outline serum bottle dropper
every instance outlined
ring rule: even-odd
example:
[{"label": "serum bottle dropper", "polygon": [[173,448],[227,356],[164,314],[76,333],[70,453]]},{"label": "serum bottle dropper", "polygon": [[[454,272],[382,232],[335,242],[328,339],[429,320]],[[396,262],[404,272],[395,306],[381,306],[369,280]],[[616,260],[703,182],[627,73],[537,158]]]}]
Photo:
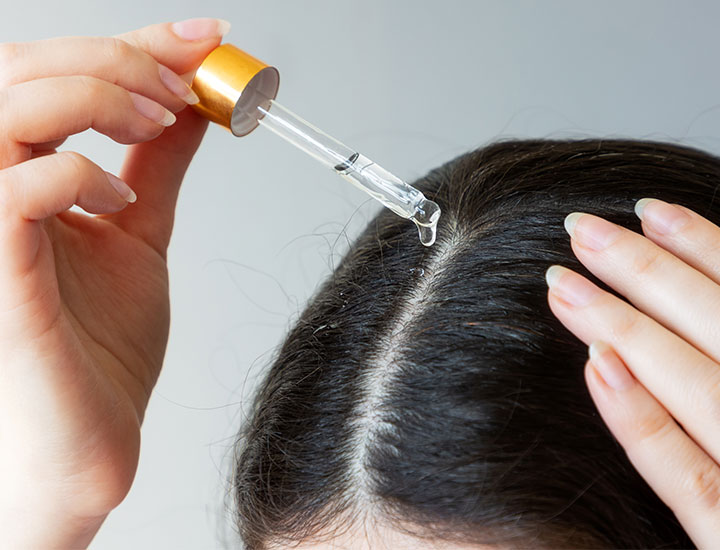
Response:
[{"label": "serum bottle dropper", "polygon": [[401,217],[409,219],[417,226],[422,244],[430,247],[435,241],[437,224],[440,216],[440,208],[436,203],[425,198],[422,193],[355,150],[348,147],[302,119],[275,101],[279,85],[279,74],[277,70],[230,44],[224,44],[212,51],[201,64],[191,86],[201,100],[193,108],[206,118],[223,126],[239,137],[246,135],[260,125],[265,127],[305,152],[365,192]]}]

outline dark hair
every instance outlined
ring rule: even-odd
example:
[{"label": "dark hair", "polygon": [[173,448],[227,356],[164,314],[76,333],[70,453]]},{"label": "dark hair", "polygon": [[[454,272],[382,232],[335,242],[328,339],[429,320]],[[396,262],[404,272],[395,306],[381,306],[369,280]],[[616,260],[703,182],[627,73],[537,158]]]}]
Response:
[{"label": "dark hair", "polygon": [[504,141],[464,155],[433,171],[415,184],[443,209],[436,244],[429,249],[420,245],[414,225],[384,210],[356,242],[290,332],[259,391],[239,445],[234,481],[238,529],[248,549],[334,536],[343,529],[365,521],[385,522],[414,536],[470,544],[510,544],[526,546],[671,548],[694,546],[676,519],[638,474],[597,413],[582,378],[588,349],[553,317],[547,304],[544,273],[551,264],[563,264],[599,282],[573,257],[562,221],[572,211],[591,212],[640,232],[633,207],[638,198],[653,197],[685,205],[714,222],[720,221],[720,206],[711,199],[720,181],[720,160],[700,151],[675,145],[625,140],[535,141]]}]

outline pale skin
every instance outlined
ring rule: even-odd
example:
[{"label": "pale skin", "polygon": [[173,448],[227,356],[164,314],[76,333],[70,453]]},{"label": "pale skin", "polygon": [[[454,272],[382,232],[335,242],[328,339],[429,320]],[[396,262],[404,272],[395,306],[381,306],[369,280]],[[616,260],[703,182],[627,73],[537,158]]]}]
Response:
[{"label": "pale skin", "polygon": [[[68,38],[0,46],[0,407],[0,548],[86,548],[106,517],[127,495],[137,469],[142,419],[163,361],[168,334],[169,310],[166,253],[172,231],[175,205],[182,179],[208,124],[185,106],[195,100],[186,84],[204,57],[219,44],[228,25],[215,19],[154,25],[113,38]],[[713,547],[720,531],[720,342],[720,229],[690,210],[656,201],[641,205],[644,237],[589,215],[569,217],[574,252],[589,270],[633,302],[630,306],[565,269],[549,271],[549,305],[559,319],[593,350],[593,358],[585,367],[587,383],[600,413],[642,476],[670,507],[699,547]],[[85,156],[57,149],[68,136],[92,128],[129,147],[119,178],[133,190],[129,191]],[[327,548],[377,548],[361,531],[327,544]],[[419,547],[390,532],[381,533],[382,540]],[[98,217],[67,211],[75,203]]]},{"label": "pale skin", "polygon": [[[166,251],[171,234],[177,194],[186,169],[208,124],[186,107],[190,89],[177,75],[191,76],[208,53],[220,43],[224,24],[206,19],[174,28],[169,24],[156,25],[114,38],[69,38],[0,46],[0,272],[0,488],[0,548],[85,548],[108,513],[124,499],[137,469],[141,421],[162,363],[168,335],[169,315]],[[65,137],[91,127],[123,144],[130,144],[120,176],[138,195],[133,205],[114,189],[102,168],[80,154],[55,151]],[[95,218],[67,210],[73,203],[100,216]]]}]

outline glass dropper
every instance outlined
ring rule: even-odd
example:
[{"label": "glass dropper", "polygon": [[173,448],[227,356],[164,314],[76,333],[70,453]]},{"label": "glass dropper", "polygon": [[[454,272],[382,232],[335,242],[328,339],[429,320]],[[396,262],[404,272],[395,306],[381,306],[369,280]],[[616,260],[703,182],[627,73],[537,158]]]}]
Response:
[{"label": "glass dropper", "polygon": [[325,165],[384,205],[399,216],[409,219],[416,224],[422,244],[430,246],[435,242],[437,225],[440,215],[440,207],[434,202],[429,200],[418,190],[403,181],[368,158],[326,134],[272,99],[257,107],[261,116],[259,123]]},{"label": "glass dropper", "polygon": [[246,135],[260,124],[308,154],[365,192],[401,217],[412,220],[417,226],[422,244],[429,246],[435,242],[437,225],[440,215],[440,208],[436,203],[425,198],[421,192],[364,156],[321,131],[274,101],[279,87],[279,72],[273,67],[231,44],[222,44],[213,50],[200,65],[193,79],[192,87],[201,101],[192,106],[199,114],[227,128],[237,137]]}]

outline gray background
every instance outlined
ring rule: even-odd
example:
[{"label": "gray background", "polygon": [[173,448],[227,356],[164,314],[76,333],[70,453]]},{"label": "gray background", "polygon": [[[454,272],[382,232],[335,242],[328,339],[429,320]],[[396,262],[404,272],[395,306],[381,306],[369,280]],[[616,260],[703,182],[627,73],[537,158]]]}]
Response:
[{"label": "gray background", "polygon": [[[621,1],[588,2],[572,1],[522,2],[339,0],[233,2],[206,0],[199,6],[186,0],[127,0],[113,3],[36,0],[26,8],[4,1],[0,41],[24,41],[63,35],[110,35],[153,23],[197,16],[223,17],[234,24],[226,39],[280,68],[281,76],[279,102],[408,180],[465,151],[501,137],[544,137],[623,136],[669,140],[720,152],[720,72],[718,68],[720,7],[713,2]],[[239,140],[218,127],[211,127],[186,179],[179,200],[176,229],[169,254],[173,318],[165,367],[145,419],[141,460],[134,487],[125,502],[111,514],[92,547],[98,549],[186,549],[238,547],[224,507],[235,434],[243,419],[243,405],[290,323],[360,229],[378,209],[362,193],[263,129]],[[117,174],[124,148],[91,132],[70,139],[64,149],[76,149]]]}]

